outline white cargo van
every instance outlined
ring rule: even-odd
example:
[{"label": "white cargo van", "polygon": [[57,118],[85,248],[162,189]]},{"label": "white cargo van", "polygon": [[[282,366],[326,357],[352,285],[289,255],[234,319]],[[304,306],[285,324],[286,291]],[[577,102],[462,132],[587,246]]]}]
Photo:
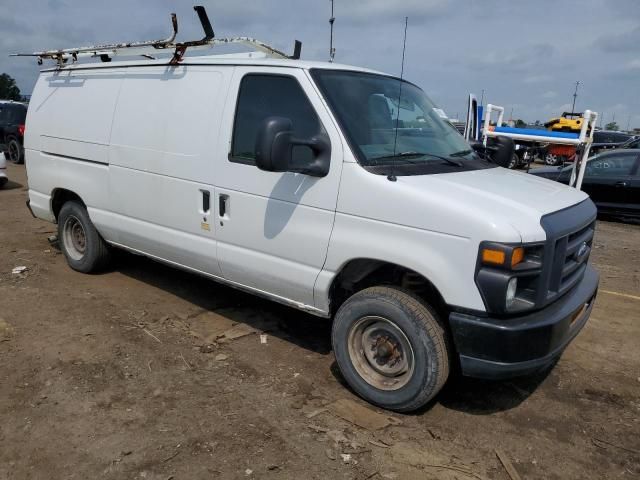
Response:
[{"label": "white cargo van", "polygon": [[588,263],[597,209],[584,193],[560,184],[502,168],[478,156],[461,135],[436,113],[435,106],[417,85],[383,74],[352,66],[250,56],[206,56],[185,58],[176,66],[163,59],[72,65],[42,71],[30,101],[25,138],[30,210],[38,217],[58,224],[60,245],[72,269],[87,273],[106,266],[111,248],[125,249],[333,320],[332,342],[338,365],[347,382],[363,398],[385,408],[404,412],[422,406],[437,394],[454,368],[469,376],[494,378],[531,373],[552,363],[586,323],[597,291],[598,275]]}]

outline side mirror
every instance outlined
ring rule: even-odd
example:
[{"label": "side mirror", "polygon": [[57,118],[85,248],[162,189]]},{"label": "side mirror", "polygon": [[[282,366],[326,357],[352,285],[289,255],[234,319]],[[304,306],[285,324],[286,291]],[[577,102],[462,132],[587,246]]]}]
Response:
[{"label": "side mirror", "polygon": [[488,147],[490,150],[489,154],[493,162],[502,167],[508,167],[515,151],[515,144],[511,138],[502,136],[489,138]]},{"label": "side mirror", "polygon": [[[256,138],[255,150],[256,166],[262,170],[276,172],[295,172],[317,177],[322,177],[327,175],[329,171],[331,150],[329,140],[326,134],[319,134],[307,139],[293,138],[293,125],[290,119],[282,117],[268,117],[263,122]],[[294,146],[306,146],[311,149],[313,156],[312,160],[300,165],[294,165],[292,159]]]},{"label": "side mirror", "polygon": [[515,144],[511,138],[502,136],[490,137],[487,142],[487,146],[486,149],[481,141],[473,141],[469,142],[471,146],[479,155],[488,159],[499,166],[508,167],[509,164],[515,151]]}]

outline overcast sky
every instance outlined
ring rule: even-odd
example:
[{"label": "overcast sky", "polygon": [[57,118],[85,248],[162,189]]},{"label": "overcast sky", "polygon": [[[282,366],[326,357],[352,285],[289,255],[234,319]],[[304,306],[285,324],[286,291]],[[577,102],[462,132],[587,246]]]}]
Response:
[{"label": "overcast sky", "polygon": [[[623,129],[631,119],[631,128],[640,126],[640,0],[335,0],[335,30],[336,62],[359,65],[399,75],[400,71],[404,16],[409,17],[405,72],[405,78],[417,84],[451,116],[464,115],[467,94],[485,92],[485,101],[505,106],[507,119],[512,107],[514,118],[544,121],[570,108],[575,81],[581,80],[576,111],[588,108],[604,113],[606,123],[614,117]],[[109,42],[142,40],[165,37],[170,29],[169,12],[177,12],[180,26],[179,39],[200,38],[202,34],[190,0],[0,0],[0,72],[6,72],[15,77],[22,92],[30,94],[39,71],[34,59],[7,58],[8,53]],[[217,36],[253,36],[287,51],[292,49],[294,38],[303,41],[303,59],[326,60],[328,53],[330,0],[203,0],[195,2],[206,6]]]}]

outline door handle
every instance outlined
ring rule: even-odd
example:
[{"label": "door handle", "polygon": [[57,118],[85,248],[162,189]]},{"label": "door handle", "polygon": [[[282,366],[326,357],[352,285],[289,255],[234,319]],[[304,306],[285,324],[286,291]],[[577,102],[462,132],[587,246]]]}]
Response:
[{"label": "door handle", "polygon": [[210,210],[210,192],[205,190],[201,190],[202,198],[202,212],[205,214],[209,214]]},{"label": "door handle", "polygon": [[627,187],[627,182],[623,181],[619,181],[615,183],[616,188],[617,187]]},{"label": "door handle", "polygon": [[222,218],[228,218],[229,204],[229,196],[225,194],[220,194],[219,197],[219,216]]}]

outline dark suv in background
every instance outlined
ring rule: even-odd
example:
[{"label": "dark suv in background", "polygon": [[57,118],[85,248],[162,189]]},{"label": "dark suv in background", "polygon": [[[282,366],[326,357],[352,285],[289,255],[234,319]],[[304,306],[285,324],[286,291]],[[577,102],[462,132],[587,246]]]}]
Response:
[{"label": "dark suv in background", "polygon": [[598,130],[594,132],[593,141],[590,152],[593,155],[605,150],[620,148],[638,148],[632,145],[626,146],[638,138],[630,134],[614,131]]},{"label": "dark suv in background", "polygon": [[17,164],[24,162],[24,150],[23,143],[27,110],[27,104],[10,101],[0,101],[0,151],[4,151],[5,158]]}]

